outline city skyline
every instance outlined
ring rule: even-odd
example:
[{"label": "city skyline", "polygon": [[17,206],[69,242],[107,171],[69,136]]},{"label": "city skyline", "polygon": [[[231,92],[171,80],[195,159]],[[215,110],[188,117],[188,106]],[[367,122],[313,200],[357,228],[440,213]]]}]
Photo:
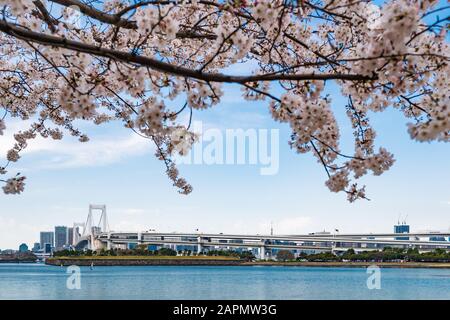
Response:
[{"label": "city skyline", "polygon": [[[130,250],[146,245],[148,251],[156,252],[160,249],[172,250],[180,255],[187,252],[199,254],[212,253],[216,250],[239,250],[238,252],[251,252],[262,260],[271,259],[276,256],[279,250],[289,250],[296,258],[301,253],[318,251],[345,252],[350,249],[361,252],[387,249],[391,246],[405,250],[415,248],[423,252],[450,248],[450,232],[416,232],[412,231],[406,221],[406,217],[401,217],[393,227],[393,232],[373,233],[341,234],[337,228],[331,232],[320,231],[301,235],[277,235],[273,233],[272,223],[270,233],[241,235],[225,233],[205,233],[198,230],[194,232],[163,232],[154,229],[137,231],[133,232],[109,229],[106,205],[89,205],[89,214],[84,224],[75,222],[72,227],[58,225],[54,227],[54,232],[40,231],[40,243],[34,243],[32,251],[39,259],[54,256],[71,252],[76,255],[85,250],[90,250],[91,254],[106,254],[116,255],[117,251]],[[18,253],[30,252],[27,244],[22,243],[19,247]],[[94,217],[97,210],[102,210],[97,224]],[[6,254],[12,254],[18,250],[6,249]],[[80,227],[84,230],[80,234]]]},{"label": "city skyline", "polygon": [[[39,249],[44,249],[46,244],[49,244],[52,249],[59,250],[76,245],[73,237],[74,227],[79,234],[80,222],[75,222],[70,225],[56,225],[53,227],[53,231],[43,230],[39,231],[39,238],[35,241],[30,242],[22,241],[15,247],[2,247],[0,243],[0,251],[5,250],[16,250],[15,248],[25,244],[30,248],[34,248],[30,251],[35,251],[35,245],[38,244],[40,245]],[[429,232],[445,232],[450,231],[450,227],[447,229],[436,229],[432,230],[428,229],[424,229],[416,226],[411,226],[407,221],[407,216],[400,216],[395,224],[391,224],[391,230],[380,230],[379,233],[390,233],[392,232],[402,234],[400,233]],[[124,230],[110,229],[110,231],[119,232],[129,231],[131,232],[142,231],[167,232],[172,233],[195,232],[200,234],[213,232],[204,232],[198,229],[194,230],[160,230],[149,228],[148,229],[134,230]],[[298,235],[302,235],[314,233],[320,233],[339,234],[341,233],[339,229],[332,229],[328,230],[324,229],[314,230],[303,233],[298,233]],[[283,234],[279,233],[277,234],[273,227],[273,222],[271,222],[269,232],[256,233],[263,236],[274,235],[288,235],[285,233]],[[58,246],[56,239],[56,234],[63,229],[65,230],[65,239],[60,241]],[[225,230],[219,233],[221,234],[234,234]],[[241,235],[248,235],[251,233],[241,233]],[[403,240],[403,237],[398,237],[397,240]],[[98,216],[96,221],[95,217],[93,223],[98,221]],[[370,234],[378,232],[367,232]],[[450,236],[448,240],[450,241]]]}]

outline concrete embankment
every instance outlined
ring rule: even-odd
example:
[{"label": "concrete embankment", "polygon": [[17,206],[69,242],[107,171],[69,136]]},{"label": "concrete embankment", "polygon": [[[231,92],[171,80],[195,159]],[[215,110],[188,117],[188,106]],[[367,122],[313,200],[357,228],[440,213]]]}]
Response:
[{"label": "concrete embankment", "polygon": [[257,262],[243,263],[240,265],[263,266],[287,266],[296,267],[327,267],[334,268],[338,267],[349,268],[365,268],[371,266],[377,266],[381,268],[441,268],[450,269],[450,263],[439,263],[417,262],[352,262],[284,262],[262,261]]},{"label": "concrete embankment", "polygon": [[450,263],[405,262],[331,262],[288,262],[266,261],[246,262],[241,260],[235,259],[198,257],[173,257],[169,258],[145,257],[144,258],[138,257],[129,258],[125,257],[116,258],[100,257],[84,257],[80,258],[64,257],[54,257],[46,260],[45,263],[49,265],[62,266],[78,265],[79,266],[175,266],[273,266],[296,267],[329,267],[334,268],[338,267],[349,268],[364,268],[375,265],[381,268],[450,268]]},{"label": "concrete embankment", "polygon": [[208,259],[66,259],[50,258],[44,262],[49,265],[64,266],[76,265],[81,266],[91,266],[92,264],[95,266],[178,266],[182,265],[191,266],[226,266],[241,265],[241,260],[230,260]]},{"label": "concrete embankment", "polygon": [[13,259],[9,260],[5,259],[0,259],[0,264],[3,263],[20,263],[29,264],[36,263],[37,261],[37,259],[31,260],[27,260]]}]

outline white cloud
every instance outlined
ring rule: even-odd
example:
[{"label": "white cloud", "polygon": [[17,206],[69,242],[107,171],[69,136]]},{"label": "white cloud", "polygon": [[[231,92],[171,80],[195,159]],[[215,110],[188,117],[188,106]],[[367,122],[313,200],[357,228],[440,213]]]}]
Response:
[{"label": "white cloud", "polygon": [[[43,226],[39,225],[33,225],[24,223],[20,223],[13,218],[0,216],[0,244],[2,245],[1,249],[13,249],[17,250],[20,243],[24,242],[28,244],[29,246],[33,243],[37,241],[36,235],[38,236],[40,230],[44,230]],[[17,234],[21,235],[19,243]],[[11,230],[15,230],[12,233]]]},{"label": "white cloud", "polygon": [[61,141],[57,142],[49,140],[45,140],[37,145],[30,146],[26,153],[46,152],[55,156],[43,166],[47,168],[66,168],[92,166],[100,166],[115,163],[136,156],[147,154],[153,152],[154,148],[150,141],[133,134],[128,136],[115,138],[94,138],[90,141],[86,143],[69,142]]},{"label": "white cloud", "polygon": [[[154,152],[154,146],[152,142],[133,133],[128,132],[119,136],[103,136],[95,135],[90,137],[90,141],[82,143],[72,137],[66,137],[61,140],[57,141],[50,138],[45,139],[41,137],[29,141],[29,145],[21,154],[24,159],[34,161],[33,167],[48,169],[55,169],[79,167],[94,166],[101,166],[119,162],[125,159]],[[6,135],[0,137],[0,159],[4,159],[6,152],[14,145],[13,133],[23,128],[25,124],[12,123],[9,127]],[[45,158],[36,160],[33,156],[38,156],[44,154]]]}]

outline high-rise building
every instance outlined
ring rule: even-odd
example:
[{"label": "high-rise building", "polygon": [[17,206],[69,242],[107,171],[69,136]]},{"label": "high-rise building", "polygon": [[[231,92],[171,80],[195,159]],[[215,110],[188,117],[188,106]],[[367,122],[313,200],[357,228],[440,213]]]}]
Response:
[{"label": "high-rise building", "polygon": [[34,243],[32,250],[32,252],[38,252],[41,248],[40,244],[41,243],[38,242]]},{"label": "high-rise building", "polygon": [[46,243],[43,249],[44,249],[44,253],[51,253],[52,251],[52,246],[48,243]]},{"label": "high-rise building", "polygon": [[68,229],[68,245],[74,245],[74,228],[70,227]]},{"label": "high-rise building", "polygon": [[[399,234],[405,233],[409,233],[410,231],[410,226],[405,223],[400,224],[394,225],[394,233]],[[395,240],[409,240],[409,237],[395,237]]]},{"label": "high-rise building", "polygon": [[23,253],[24,252],[28,252],[28,246],[24,243],[22,243],[19,247],[19,252]]},{"label": "high-rise building", "polygon": [[50,244],[51,247],[55,246],[54,245],[54,233],[52,232],[40,232],[40,247],[43,248],[45,247],[45,244]]},{"label": "high-rise building", "polygon": [[56,226],[55,229],[55,248],[56,250],[60,250],[67,246],[68,242],[68,228],[65,226]]},{"label": "high-rise building", "polygon": [[410,226],[406,224],[399,224],[394,226],[394,233],[409,233],[410,229]]}]

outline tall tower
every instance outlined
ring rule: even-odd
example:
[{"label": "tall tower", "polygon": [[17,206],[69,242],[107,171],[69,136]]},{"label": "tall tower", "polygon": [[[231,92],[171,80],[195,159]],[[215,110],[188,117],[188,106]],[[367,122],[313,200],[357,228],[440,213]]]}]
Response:
[{"label": "tall tower", "polygon": [[[106,205],[89,205],[89,213],[85,225],[83,232],[82,237],[88,238],[89,246],[90,249],[97,249],[99,245],[99,241],[96,241],[96,236],[101,232],[109,232],[109,227],[106,210]],[[97,225],[95,225],[93,217],[93,213],[96,209],[101,211],[101,215]]]},{"label": "tall tower", "polygon": [[[83,235],[88,235],[93,233],[93,230],[98,231],[100,228],[101,232],[108,232],[109,230],[109,225],[107,217],[106,206],[107,205],[89,205],[89,212],[87,220],[85,224],[85,228],[83,232]],[[96,210],[100,210],[101,212],[100,220],[99,220],[97,225],[94,224],[93,217],[93,211]]]},{"label": "tall tower", "polygon": [[54,245],[54,232],[50,231],[47,232],[43,231],[44,232],[40,232],[40,248],[45,248],[45,244],[49,244],[52,248]]},{"label": "tall tower", "polygon": [[54,232],[55,238],[55,250],[62,250],[68,243],[68,228],[65,226],[55,226],[55,234]]}]

